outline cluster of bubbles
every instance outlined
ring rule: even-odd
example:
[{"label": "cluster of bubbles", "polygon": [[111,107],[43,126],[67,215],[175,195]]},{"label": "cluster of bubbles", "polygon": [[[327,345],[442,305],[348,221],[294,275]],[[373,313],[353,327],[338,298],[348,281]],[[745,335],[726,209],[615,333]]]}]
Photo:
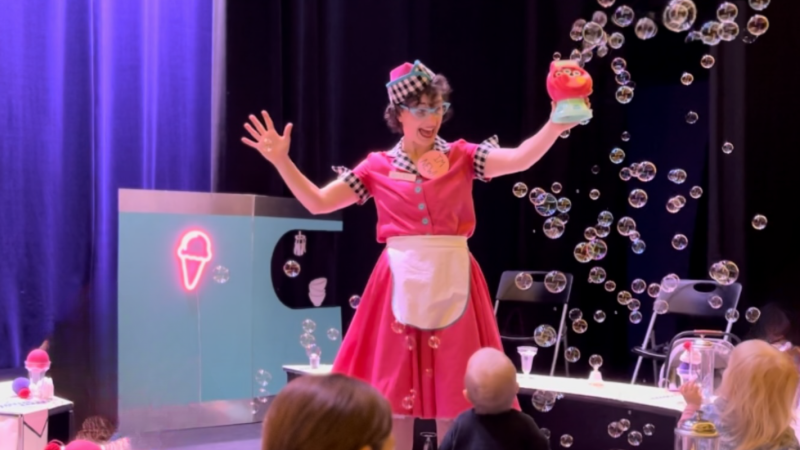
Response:
[{"label": "cluster of bubbles", "polygon": [[643,440],[643,436],[653,436],[656,427],[652,424],[648,423],[643,426],[641,432],[636,430],[630,430],[631,424],[627,418],[623,418],[618,421],[614,421],[609,424],[607,428],[607,431],[610,436],[615,439],[619,438],[626,432],[628,432],[627,437],[628,443],[632,446],[638,446],[642,444]]},{"label": "cluster of bubbles", "polygon": [[[315,355],[318,357],[321,356],[321,350],[317,343],[316,337],[313,335],[318,325],[311,319],[304,319],[301,325],[303,332],[300,336],[300,344],[306,351],[307,356],[310,358]],[[335,328],[329,328],[326,333],[328,339],[335,342],[341,338],[341,332]]]},{"label": "cluster of bubbles", "polygon": [[212,272],[212,277],[215,282],[219,284],[223,284],[227,283],[230,279],[230,272],[228,268],[221,265],[217,265]]},{"label": "cluster of bubbles", "polygon": [[255,385],[257,392],[255,398],[250,402],[251,412],[254,416],[260,411],[260,405],[268,403],[269,394],[267,387],[272,380],[272,375],[267,371],[263,369],[258,369],[255,374],[254,381],[255,379]]}]

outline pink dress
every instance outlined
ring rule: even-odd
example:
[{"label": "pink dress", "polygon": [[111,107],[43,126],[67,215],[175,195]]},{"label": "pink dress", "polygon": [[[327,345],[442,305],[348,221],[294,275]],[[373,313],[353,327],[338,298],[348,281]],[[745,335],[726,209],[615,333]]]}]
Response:
[{"label": "pink dress", "polygon": [[[454,418],[471,407],[463,395],[465,370],[468,360],[475,351],[484,347],[502,348],[488,287],[478,264],[470,255],[470,292],[467,307],[460,319],[446,328],[435,331],[425,331],[398,323],[392,313],[392,274],[385,249],[375,267],[363,293],[361,302],[333,365],[333,371],[367,381],[387,397],[395,414],[427,418]],[[471,236],[475,230],[476,220],[472,194],[473,179],[485,180],[483,170],[488,152],[497,145],[495,137],[481,144],[466,143],[463,139],[449,144],[437,137],[435,148],[448,156],[451,168],[444,176],[431,180],[421,178],[399,143],[390,151],[372,153],[352,171],[347,170],[340,175],[359,196],[359,204],[364,204],[371,196],[375,199],[378,217],[377,240],[381,243],[394,236],[431,235]],[[398,179],[397,172],[416,174],[415,179]]]}]

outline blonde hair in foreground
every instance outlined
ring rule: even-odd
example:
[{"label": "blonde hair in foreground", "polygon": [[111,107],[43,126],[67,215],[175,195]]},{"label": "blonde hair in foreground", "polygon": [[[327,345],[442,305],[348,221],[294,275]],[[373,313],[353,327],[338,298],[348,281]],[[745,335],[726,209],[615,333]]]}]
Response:
[{"label": "blonde hair in foreground", "polygon": [[748,450],[762,447],[766,450],[779,448],[780,444],[793,436],[791,426],[794,416],[794,406],[800,375],[790,358],[764,341],[758,340],[751,340],[740,343],[731,353],[728,365],[717,393],[725,401],[723,410],[719,410],[722,424],[729,432],[730,444],[737,444],[735,450]]}]

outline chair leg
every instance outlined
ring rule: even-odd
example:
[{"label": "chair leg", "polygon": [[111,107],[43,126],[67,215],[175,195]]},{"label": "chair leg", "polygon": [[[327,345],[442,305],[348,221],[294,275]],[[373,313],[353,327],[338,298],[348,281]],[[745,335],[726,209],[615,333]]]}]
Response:
[{"label": "chair leg", "polygon": [[[565,373],[566,377],[570,377],[569,366],[569,361],[567,361],[565,357],[564,359]],[[569,349],[567,334],[566,332],[564,335],[564,350],[565,352],[568,347]]]},{"label": "chair leg", "polygon": [[639,356],[637,360],[637,361],[634,372],[632,377],[631,384],[635,384],[637,380],[639,371],[643,360],[643,356]]}]

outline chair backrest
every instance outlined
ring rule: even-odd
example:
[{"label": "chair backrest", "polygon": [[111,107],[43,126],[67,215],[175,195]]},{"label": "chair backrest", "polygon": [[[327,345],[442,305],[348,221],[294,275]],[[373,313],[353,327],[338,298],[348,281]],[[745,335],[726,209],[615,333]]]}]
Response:
[{"label": "chair backrest", "polygon": [[[535,303],[556,304],[566,304],[569,300],[573,279],[572,274],[564,273],[567,282],[564,290],[559,293],[553,293],[547,290],[544,282],[547,271],[503,271],[501,277],[496,296],[496,301],[511,301]],[[530,275],[533,281],[529,289],[520,289],[516,281],[517,276],[522,273],[526,273]]]},{"label": "chair backrest", "polygon": [[[723,317],[728,309],[736,308],[743,288],[738,282],[730,285],[721,285],[715,282],[706,280],[681,280],[675,290],[669,293],[662,290],[657,299],[666,301],[670,307],[668,313],[697,317],[704,317],[708,318]],[[708,300],[713,296],[719,296],[722,300],[722,305],[718,308],[713,308]]]}]

